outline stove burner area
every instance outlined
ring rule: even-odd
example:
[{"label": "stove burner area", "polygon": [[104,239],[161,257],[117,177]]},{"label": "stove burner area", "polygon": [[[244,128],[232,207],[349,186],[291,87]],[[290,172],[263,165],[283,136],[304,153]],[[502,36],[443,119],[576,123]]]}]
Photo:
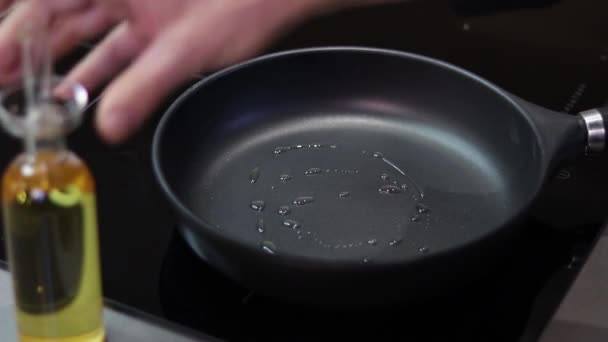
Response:
[{"label": "stove burner area", "polygon": [[513,247],[511,258],[489,276],[475,280],[475,284],[456,296],[432,299],[421,304],[395,303],[389,306],[346,310],[297,306],[259,295],[241,287],[217,272],[194,254],[176,229],[167,249],[160,276],[160,298],[163,315],[170,320],[230,341],[305,341],[344,340],[357,338],[390,340],[459,341],[518,341],[524,334],[533,335],[541,333],[545,316],[528,326],[533,311],[551,312],[555,301],[535,308],[538,295],[545,289],[564,289],[584,257],[581,247],[589,245],[598,230],[586,227],[566,232],[557,232],[533,220],[527,223],[524,234]]}]

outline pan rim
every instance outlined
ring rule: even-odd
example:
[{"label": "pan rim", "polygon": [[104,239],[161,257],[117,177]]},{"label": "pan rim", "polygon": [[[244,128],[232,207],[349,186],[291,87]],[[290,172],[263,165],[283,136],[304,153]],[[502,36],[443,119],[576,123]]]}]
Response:
[{"label": "pan rim", "polygon": [[330,259],[292,254],[288,252],[281,252],[279,256],[262,253],[261,249],[252,244],[244,242],[233,236],[214,229],[214,225],[208,222],[203,218],[196,215],[188,208],[169,184],[163,171],[161,152],[163,145],[163,140],[167,138],[165,133],[167,127],[175,115],[179,115],[179,108],[189,99],[192,94],[216,80],[244,68],[272,60],[295,55],[335,52],[344,52],[367,53],[385,55],[415,60],[437,66],[461,75],[485,87],[507,102],[524,119],[536,138],[539,146],[539,163],[542,168],[539,173],[539,178],[527,199],[522,200],[512,215],[503,222],[486,233],[468,241],[422,255],[415,255],[404,259],[375,261],[372,265],[387,267],[400,267],[410,262],[438,258],[479,243],[490,238],[519,221],[524,214],[531,206],[538,194],[546,177],[546,163],[547,157],[539,130],[527,111],[507,92],[495,84],[472,72],[443,60],[416,53],[392,49],[362,46],[342,45],[344,46],[326,46],[291,49],[262,55],[242,61],[214,72],[193,84],[175,99],[165,111],[158,123],[152,140],[152,161],[155,178],[161,189],[171,205],[185,221],[195,224],[189,225],[189,229],[194,229],[213,238],[231,244],[249,252],[258,253],[260,257],[271,258],[287,265],[297,261],[301,266],[312,265],[331,268],[340,267],[361,267],[361,261],[350,259]]}]

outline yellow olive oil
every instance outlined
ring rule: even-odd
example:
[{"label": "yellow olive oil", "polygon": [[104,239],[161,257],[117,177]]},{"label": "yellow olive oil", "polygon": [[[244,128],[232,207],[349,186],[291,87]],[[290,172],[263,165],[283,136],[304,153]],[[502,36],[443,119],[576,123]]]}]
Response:
[{"label": "yellow olive oil", "polygon": [[13,279],[18,330],[21,342],[102,342],[105,338],[97,224],[94,180],[86,164],[70,151],[60,148],[39,150],[33,153],[24,153],[18,156],[5,171],[2,182],[2,203],[9,264]]},{"label": "yellow olive oil", "polygon": [[[79,125],[88,100],[88,94],[83,86],[52,75],[51,51],[45,27],[30,27],[23,34],[21,46],[23,81],[23,87],[3,87],[0,92],[0,121],[8,133],[24,141],[24,150],[10,164],[3,174],[1,197],[8,262],[13,284],[18,332],[20,342],[101,342],[105,340],[103,317],[103,302],[98,241],[95,182],[86,164],[64,145],[65,136]],[[63,90],[70,88],[70,94]]]}]

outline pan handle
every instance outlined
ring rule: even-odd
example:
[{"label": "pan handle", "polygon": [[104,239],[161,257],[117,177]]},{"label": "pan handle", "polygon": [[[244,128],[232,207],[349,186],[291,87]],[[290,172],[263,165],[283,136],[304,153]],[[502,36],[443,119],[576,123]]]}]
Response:
[{"label": "pan handle", "polygon": [[608,106],[603,108],[592,109],[579,113],[580,117],[582,117],[587,133],[586,153],[589,154],[603,153],[606,148],[606,143],[608,128]]},{"label": "pan handle", "polygon": [[608,107],[596,108],[581,112],[577,115],[572,115],[547,109],[513,95],[514,100],[528,113],[530,118],[535,124],[542,139],[544,151],[548,157],[549,167],[555,166],[555,164],[579,158],[584,155],[596,155],[604,152],[608,147]]}]

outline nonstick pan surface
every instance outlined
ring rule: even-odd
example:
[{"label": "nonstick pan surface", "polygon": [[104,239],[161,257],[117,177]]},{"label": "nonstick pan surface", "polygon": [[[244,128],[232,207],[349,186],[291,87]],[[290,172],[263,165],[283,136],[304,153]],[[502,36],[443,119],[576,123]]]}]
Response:
[{"label": "nonstick pan surface", "polygon": [[299,54],[261,63],[209,82],[180,106],[180,111],[164,130],[171,143],[165,143],[163,164],[167,179],[186,209],[218,233],[257,249],[279,255],[357,263],[372,261],[395,263],[467,244],[483,237],[505,224],[528,203],[538,188],[544,171],[537,135],[527,119],[508,98],[474,78],[427,61],[416,61],[384,55],[336,51],[320,57],[314,54]]},{"label": "nonstick pan surface", "polygon": [[586,147],[601,151],[605,135],[602,114],[598,111],[576,116],[554,113],[524,101],[462,69],[424,56],[386,50],[344,47],[297,50],[262,57],[222,70],[192,87],[173,104],[160,123],[154,139],[153,154],[156,175],[161,186],[180,218],[180,231],[198,255],[246,287],[270,295],[314,303],[369,303],[435,295],[478,279],[484,272],[496,270],[499,258],[508,258],[518,225],[557,163],[570,157],[582,155]]}]

